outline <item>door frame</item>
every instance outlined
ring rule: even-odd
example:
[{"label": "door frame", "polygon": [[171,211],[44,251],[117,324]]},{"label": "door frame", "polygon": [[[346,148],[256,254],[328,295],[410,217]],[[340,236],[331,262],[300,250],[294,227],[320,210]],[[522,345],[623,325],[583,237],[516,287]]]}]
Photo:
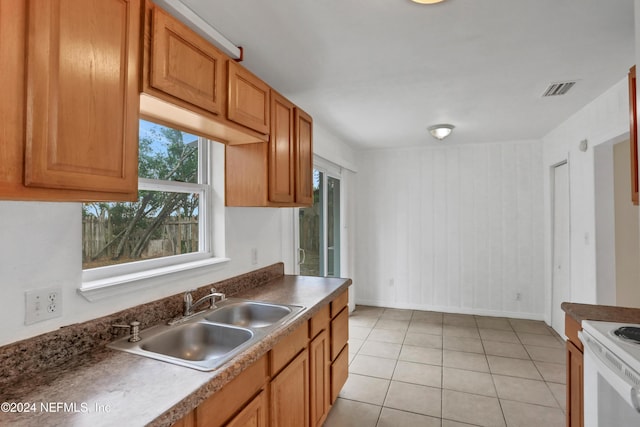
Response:
[{"label": "door frame", "polygon": [[[341,258],[340,267],[342,270],[342,265],[344,246],[344,240],[345,236],[343,231],[345,192],[343,186],[342,168],[337,165],[318,156],[314,155],[313,169],[325,174],[325,177],[331,177],[340,181],[340,213],[339,217],[340,223],[340,256]],[[294,268],[294,274],[300,275],[300,260],[299,240],[300,236],[299,221],[299,212],[300,208],[293,208],[293,215],[294,218],[293,225]],[[322,226],[323,234],[322,244],[324,255],[324,275],[327,271],[328,249],[326,244],[327,234],[328,204],[324,203],[322,216],[323,222]],[[323,187],[322,194],[327,195],[327,179],[323,179],[322,183]]]},{"label": "door frame", "polygon": [[[554,290],[555,286],[554,279],[554,273],[555,267],[554,263],[555,255],[555,231],[556,179],[556,175],[555,171],[557,167],[566,165],[567,169],[567,174],[568,198],[567,202],[568,208],[568,258],[566,262],[568,271],[568,299],[570,302],[572,293],[571,284],[571,255],[572,251],[571,206],[571,169],[568,155],[567,158],[551,165],[549,169],[550,197],[550,249],[550,258],[549,262],[551,267],[549,280],[550,280],[549,308],[550,310],[549,322],[552,329],[554,322]],[[560,331],[556,331],[560,336],[564,336],[564,330]]]}]

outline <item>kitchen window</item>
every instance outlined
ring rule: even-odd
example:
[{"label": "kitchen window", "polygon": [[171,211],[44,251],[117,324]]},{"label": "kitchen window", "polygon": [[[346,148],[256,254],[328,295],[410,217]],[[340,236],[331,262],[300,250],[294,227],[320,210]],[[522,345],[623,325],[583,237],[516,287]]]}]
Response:
[{"label": "kitchen window", "polygon": [[134,202],[86,203],[82,205],[82,238],[83,290],[127,282],[218,262],[225,259],[213,257],[213,217],[212,152],[220,148],[220,144],[202,137],[148,121],[140,120],[139,137],[139,161],[138,200]]}]

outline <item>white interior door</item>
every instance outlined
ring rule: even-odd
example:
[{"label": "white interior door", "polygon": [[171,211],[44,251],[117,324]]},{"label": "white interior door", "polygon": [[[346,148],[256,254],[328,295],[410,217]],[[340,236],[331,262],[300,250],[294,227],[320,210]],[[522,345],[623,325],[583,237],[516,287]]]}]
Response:
[{"label": "white interior door", "polygon": [[569,301],[571,296],[570,285],[570,203],[569,180],[569,168],[567,163],[562,163],[552,168],[552,183],[553,187],[552,200],[552,272],[551,325],[560,336],[564,336],[564,314],[560,306],[562,302]]}]

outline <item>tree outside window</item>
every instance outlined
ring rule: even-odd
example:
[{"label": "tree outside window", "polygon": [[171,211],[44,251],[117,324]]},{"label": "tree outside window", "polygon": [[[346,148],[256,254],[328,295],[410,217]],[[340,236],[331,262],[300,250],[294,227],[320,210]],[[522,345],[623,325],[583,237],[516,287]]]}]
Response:
[{"label": "tree outside window", "polygon": [[203,247],[201,227],[207,222],[200,221],[203,203],[207,193],[206,171],[200,170],[208,167],[204,139],[172,128],[141,120],[139,144],[139,187],[138,200],[134,202],[89,203],[83,204],[83,269],[87,269],[144,260],[197,252],[201,251]]}]

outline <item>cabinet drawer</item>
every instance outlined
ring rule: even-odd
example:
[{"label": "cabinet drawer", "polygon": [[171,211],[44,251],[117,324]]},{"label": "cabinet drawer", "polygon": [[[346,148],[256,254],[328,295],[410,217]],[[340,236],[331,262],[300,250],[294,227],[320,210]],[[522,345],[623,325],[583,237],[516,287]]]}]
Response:
[{"label": "cabinet drawer", "polygon": [[292,333],[277,344],[270,352],[271,356],[270,371],[271,376],[273,377],[283,368],[302,350],[307,346],[308,338],[308,325],[307,321]]},{"label": "cabinet drawer", "polygon": [[348,343],[342,351],[331,365],[331,404],[333,404],[337,398],[339,393],[346,382],[348,377],[348,360],[349,356],[348,347]]},{"label": "cabinet drawer", "polygon": [[265,385],[267,376],[267,357],[265,355],[228,384],[196,408],[196,418],[198,427],[214,426],[221,425],[233,415],[253,396]]},{"label": "cabinet drawer", "polygon": [[344,308],[331,322],[331,360],[335,360],[342,349],[347,343],[348,339],[348,309]]},{"label": "cabinet drawer", "polygon": [[309,324],[309,338],[312,339],[317,335],[323,330],[329,328],[330,316],[330,310],[329,305],[326,305],[317,313],[310,319]]},{"label": "cabinet drawer", "polygon": [[330,305],[331,305],[331,318],[334,318],[342,309],[348,305],[348,290],[345,290],[345,291],[333,300]]}]

